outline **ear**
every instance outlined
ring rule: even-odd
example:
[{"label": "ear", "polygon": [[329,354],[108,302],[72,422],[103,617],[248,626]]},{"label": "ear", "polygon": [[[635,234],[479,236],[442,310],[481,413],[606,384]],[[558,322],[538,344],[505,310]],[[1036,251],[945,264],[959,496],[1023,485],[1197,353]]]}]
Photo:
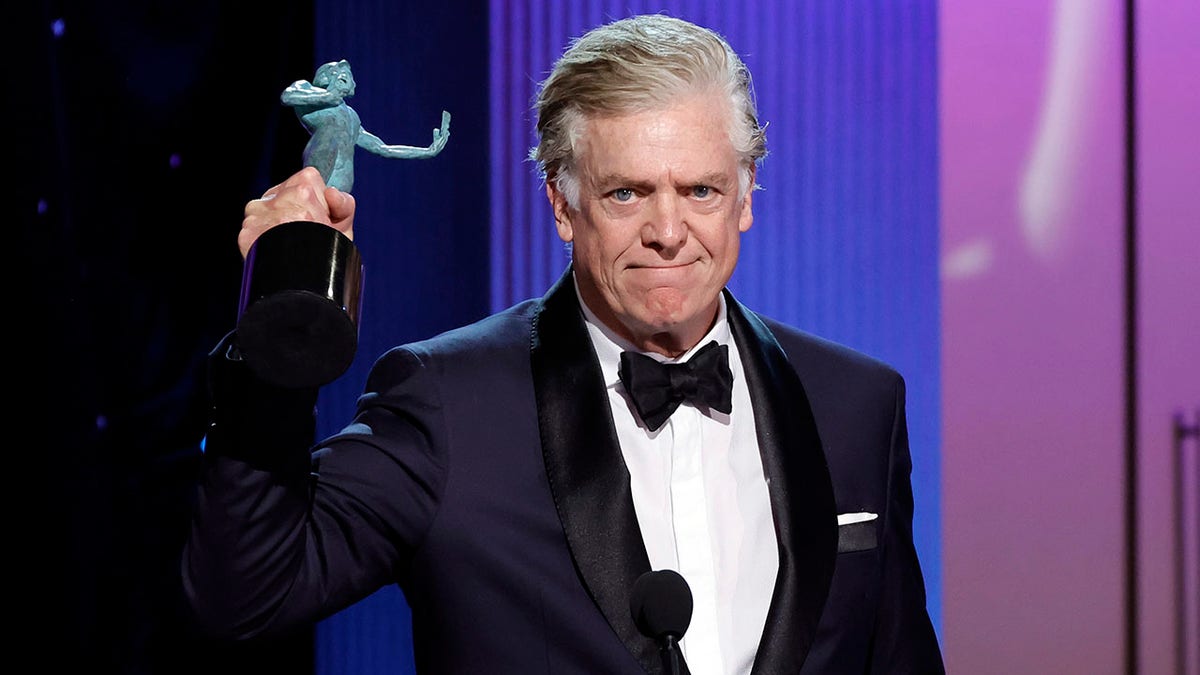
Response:
[{"label": "ear", "polygon": [[750,167],[750,174],[748,186],[746,193],[742,198],[741,211],[738,227],[739,231],[744,233],[750,229],[753,221],[752,204],[756,175],[756,165]]},{"label": "ear", "polygon": [[556,181],[548,178],[546,182],[546,194],[553,211],[558,235],[562,241],[569,243],[573,240],[573,230],[570,209],[565,196],[557,187]]}]

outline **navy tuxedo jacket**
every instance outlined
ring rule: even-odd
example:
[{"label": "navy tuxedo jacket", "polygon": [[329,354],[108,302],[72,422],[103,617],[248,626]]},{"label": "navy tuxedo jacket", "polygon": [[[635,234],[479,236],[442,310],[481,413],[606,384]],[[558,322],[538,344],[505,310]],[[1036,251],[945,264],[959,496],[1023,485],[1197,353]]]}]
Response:
[{"label": "navy tuxedo jacket", "polygon": [[[214,632],[242,639],[322,618],[396,582],[411,606],[417,668],[420,673],[619,674],[663,671],[656,644],[638,632],[629,612],[630,589],[649,567],[600,372],[568,272],[544,298],[525,302],[472,325],[385,353],[373,366],[355,418],[342,432],[313,446],[315,391],[278,390],[258,382],[221,345],[210,360],[213,418],[192,532],[183,560],[184,585],[199,619]],[[779,573],[752,673],[943,673],[939,648],[925,608],[924,586],[911,535],[913,508],[902,377],[878,361],[758,316],[727,295],[728,318],[745,367],[778,539]],[[868,524],[838,528],[837,513],[878,513]]]}]

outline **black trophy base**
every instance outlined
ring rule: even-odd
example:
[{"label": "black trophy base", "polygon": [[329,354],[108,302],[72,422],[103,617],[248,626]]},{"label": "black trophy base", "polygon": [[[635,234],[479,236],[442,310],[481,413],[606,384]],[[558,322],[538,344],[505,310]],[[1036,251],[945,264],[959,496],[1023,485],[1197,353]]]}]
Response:
[{"label": "black trophy base", "polygon": [[362,271],[361,258],[350,239],[333,228],[319,223],[293,222],[277,226],[262,234],[250,250],[244,270],[241,307],[237,330],[239,351],[250,369],[262,380],[286,388],[317,387],[333,381],[349,368],[357,350]]},{"label": "black trophy base", "polygon": [[307,291],[290,290],[278,292],[255,303],[242,316],[238,324],[238,346],[246,363],[260,379],[281,387],[296,388],[320,386],[334,380],[348,369],[356,353],[357,329],[346,312],[326,298]]}]

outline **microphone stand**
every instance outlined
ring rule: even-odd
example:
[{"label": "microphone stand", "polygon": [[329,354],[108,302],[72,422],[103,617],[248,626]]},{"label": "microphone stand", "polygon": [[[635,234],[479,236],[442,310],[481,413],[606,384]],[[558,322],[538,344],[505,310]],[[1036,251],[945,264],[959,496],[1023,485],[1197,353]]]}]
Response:
[{"label": "microphone stand", "polygon": [[668,633],[662,637],[660,645],[660,652],[663,660],[665,675],[681,675],[681,656],[678,641],[675,635]]}]

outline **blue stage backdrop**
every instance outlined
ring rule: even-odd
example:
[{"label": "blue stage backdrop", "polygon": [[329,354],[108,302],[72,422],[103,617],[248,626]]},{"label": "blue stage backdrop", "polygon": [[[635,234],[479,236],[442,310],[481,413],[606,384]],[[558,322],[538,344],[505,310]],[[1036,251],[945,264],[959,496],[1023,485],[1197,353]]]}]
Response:
[{"label": "blue stage backdrop", "polygon": [[[601,22],[636,13],[663,11],[713,27],[728,38],[753,71],[761,118],[768,123],[768,156],[760,171],[754,225],[743,241],[742,259],[730,287],[750,307],[887,360],[906,375],[917,515],[915,535],[927,578],[930,613],[941,631],[941,572],[939,544],[939,379],[937,17],[935,0],[852,2],[812,1],[540,2],[521,0],[407,6],[381,0],[345,4],[317,1],[317,60],[350,59],[360,86],[353,104],[367,127],[391,143],[424,144],[443,107],[454,115],[449,148],[434,160],[402,162],[366,157],[358,162],[356,237],[367,259],[367,287],[359,357],[349,373],[322,393],[322,432],[332,432],[348,419],[370,361],[396,342],[418,339],[543,292],[568,263],[533,165],[525,157],[534,140],[531,104],[537,84],[570,38]],[[407,610],[400,592],[389,588],[320,624],[317,637],[317,672],[323,675],[402,672],[412,661]]]}]

